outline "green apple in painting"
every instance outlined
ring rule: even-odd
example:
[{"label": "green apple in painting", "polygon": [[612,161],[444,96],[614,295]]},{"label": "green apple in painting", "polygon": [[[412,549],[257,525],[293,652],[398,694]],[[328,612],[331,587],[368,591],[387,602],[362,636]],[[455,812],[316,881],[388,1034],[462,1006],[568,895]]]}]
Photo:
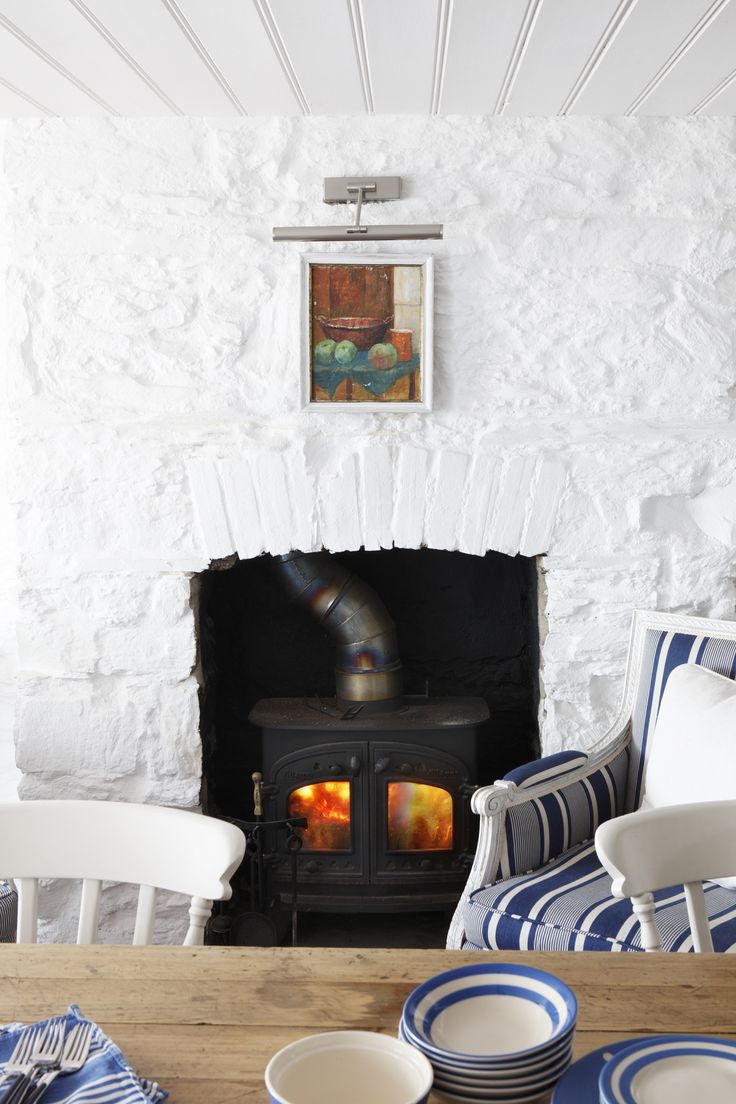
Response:
[{"label": "green apple in painting", "polygon": [[391,369],[396,365],[398,357],[397,351],[394,345],[390,343],[379,343],[372,346],[367,355],[370,363],[374,369],[386,370]]},{"label": "green apple in painting", "polygon": [[314,349],[314,359],[317,364],[323,365],[327,365],[331,363],[333,359],[336,345],[335,341],[331,339],[326,339],[319,342]]},{"label": "green apple in painting", "polygon": [[337,345],[334,352],[335,359],[343,367],[349,365],[355,358],[357,354],[357,349],[354,343],[348,340],[344,340]]}]

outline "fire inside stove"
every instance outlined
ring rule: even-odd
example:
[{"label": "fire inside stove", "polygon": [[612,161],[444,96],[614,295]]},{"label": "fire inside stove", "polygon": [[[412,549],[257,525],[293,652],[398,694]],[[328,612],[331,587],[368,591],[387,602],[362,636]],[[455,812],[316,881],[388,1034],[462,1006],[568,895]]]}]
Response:
[{"label": "fire inside stove", "polygon": [[[451,850],[453,845],[453,815],[452,796],[448,791],[431,785],[409,782],[388,782],[388,850],[395,851]],[[325,851],[349,851],[351,846],[351,784],[347,781],[318,783],[301,787],[291,792],[288,803],[288,817],[306,817],[310,826],[301,832],[304,850]]]},{"label": "fire inside stove", "polygon": [[408,782],[388,782],[388,850],[396,851],[450,850],[453,845],[453,817],[452,796],[448,791],[431,785]]},{"label": "fire inside stove", "polygon": [[349,851],[351,846],[350,806],[351,800],[351,785],[349,781],[319,783],[305,786],[290,792],[288,806],[288,817],[307,817],[309,827],[301,832],[304,850]]}]

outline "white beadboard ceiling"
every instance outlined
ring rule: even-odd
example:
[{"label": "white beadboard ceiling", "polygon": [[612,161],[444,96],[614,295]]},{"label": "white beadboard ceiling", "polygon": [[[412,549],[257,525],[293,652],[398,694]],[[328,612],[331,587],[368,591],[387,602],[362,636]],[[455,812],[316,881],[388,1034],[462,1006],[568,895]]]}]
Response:
[{"label": "white beadboard ceiling", "polygon": [[371,114],[375,113],[545,115],[736,114],[736,0],[0,0],[0,116]]}]

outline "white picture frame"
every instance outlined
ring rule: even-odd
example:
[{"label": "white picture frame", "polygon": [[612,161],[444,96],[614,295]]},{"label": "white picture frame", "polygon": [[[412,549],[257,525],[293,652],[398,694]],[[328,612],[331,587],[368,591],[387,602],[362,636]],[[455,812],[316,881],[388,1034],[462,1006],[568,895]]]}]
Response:
[{"label": "white picture frame", "polygon": [[[433,256],[426,254],[366,254],[304,253],[301,258],[301,407],[307,411],[332,411],[412,413],[432,410],[433,371]],[[391,346],[384,355],[380,349],[368,358],[376,346]]]}]

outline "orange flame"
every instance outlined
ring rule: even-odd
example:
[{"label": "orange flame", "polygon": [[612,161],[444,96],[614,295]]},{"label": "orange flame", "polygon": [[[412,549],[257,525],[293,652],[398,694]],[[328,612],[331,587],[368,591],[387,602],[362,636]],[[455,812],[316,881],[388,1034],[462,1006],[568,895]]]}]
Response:
[{"label": "orange flame", "polygon": [[350,781],[335,782],[325,782],[304,786],[293,791],[289,796],[288,813],[289,817],[306,817],[309,823],[308,828],[301,831],[304,850],[351,850],[350,803]]},{"label": "orange flame", "polygon": [[408,782],[389,782],[388,787],[388,850],[410,851],[437,850],[449,850],[453,845],[452,795],[447,791],[431,785]]},{"label": "orange flame", "polygon": [[[451,850],[453,845],[453,806],[451,794],[446,790],[430,785],[411,782],[388,782],[388,849],[392,851],[412,851]],[[304,849],[319,851],[349,851],[351,847],[351,785],[349,781],[320,782],[301,787],[291,792],[288,803],[288,816],[293,817],[307,817],[309,827],[301,831]]]}]

